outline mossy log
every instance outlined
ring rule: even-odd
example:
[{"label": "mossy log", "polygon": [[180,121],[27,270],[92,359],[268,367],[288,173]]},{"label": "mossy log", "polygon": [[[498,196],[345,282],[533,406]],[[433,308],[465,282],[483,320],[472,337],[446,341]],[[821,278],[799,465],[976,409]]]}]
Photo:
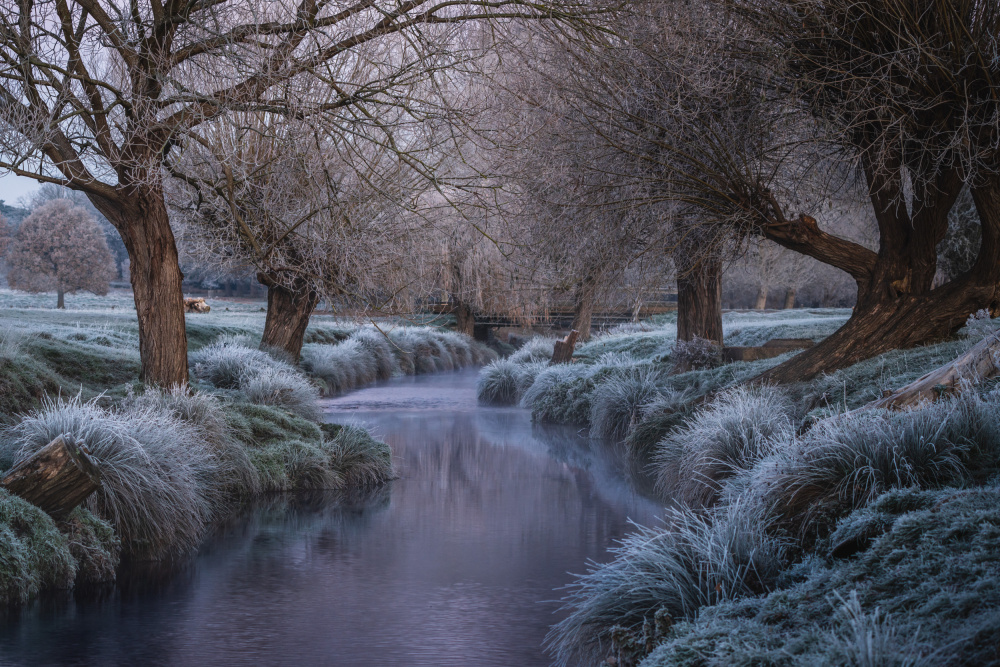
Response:
[{"label": "mossy log", "polygon": [[0,482],[6,489],[40,508],[54,518],[63,518],[100,486],[99,470],[89,457],[85,446],[77,445],[67,436],[60,436],[10,470]]},{"label": "mossy log", "polygon": [[1000,374],[1000,334],[992,334],[953,361],[926,374],[909,384],[885,395],[881,398],[866,405],[864,409],[873,408],[898,409],[914,406],[926,401],[935,401],[943,396],[957,393],[965,387],[994,377]]},{"label": "mossy log", "polygon": [[552,357],[550,361],[550,365],[570,362],[572,357],[579,334],[578,330],[572,330],[568,335],[561,340],[555,343]]}]

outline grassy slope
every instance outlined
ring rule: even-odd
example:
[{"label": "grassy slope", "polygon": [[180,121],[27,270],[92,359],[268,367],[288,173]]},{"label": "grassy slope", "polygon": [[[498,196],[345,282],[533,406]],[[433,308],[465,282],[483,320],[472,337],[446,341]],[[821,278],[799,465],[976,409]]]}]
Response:
[{"label": "grassy slope", "polygon": [[[45,428],[68,428],[59,424],[86,423],[72,418],[81,408],[61,403],[45,406],[46,398],[76,396],[95,405],[89,411],[110,434],[123,423],[128,433],[130,414],[143,415],[135,396],[143,396],[139,383],[138,332],[130,295],[118,293],[102,297],[79,295],[67,297],[68,310],[56,311],[47,295],[28,295],[0,289],[0,424],[12,429],[26,415],[35,415],[37,437],[44,439]],[[195,382],[205,394],[188,398],[153,398],[172,432],[191,431],[188,442],[204,441],[221,456],[231,455],[233,446],[244,449],[255,469],[248,472],[254,479],[234,485],[245,491],[248,485],[263,490],[365,486],[391,477],[391,452],[362,429],[322,425],[298,416],[283,398],[290,379],[306,387],[309,381],[294,379],[299,372],[289,368],[284,378],[267,377],[262,391],[260,382],[243,390],[219,391],[206,382]],[[44,588],[65,587],[76,583],[113,580],[120,551],[147,556],[148,542],[119,544],[116,521],[110,524],[81,509],[62,524],[55,525],[44,513],[19,499],[0,494],[0,601],[21,602]],[[259,337],[265,316],[258,304],[229,304],[187,319],[189,348],[195,353],[219,338],[254,340]],[[306,334],[310,344],[335,344],[348,338],[357,325],[319,315]],[[35,446],[27,435],[9,429],[0,439],[0,468],[11,465],[20,446]],[[219,516],[217,506],[224,489],[196,488],[190,492],[203,497],[206,520]],[[220,416],[184,414],[207,404],[208,412],[221,410]],[[128,533],[142,529],[142,509],[131,526],[120,526]],[[165,446],[143,439],[154,436],[138,434],[137,447]],[[196,481],[198,485],[233,484],[233,479],[220,479],[214,482]],[[161,553],[175,553],[168,534]],[[108,501],[98,501],[102,508],[115,501],[113,484]],[[158,453],[148,449],[156,467]],[[181,483],[167,475],[167,483]],[[266,394],[273,390],[275,402]]]},{"label": "grassy slope", "polygon": [[[645,667],[728,665],[1000,665],[1000,488],[997,428],[1000,394],[989,382],[969,399],[896,416],[862,413],[847,419],[837,416],[952,360],[998,326],[995,321],[975,323],[952,340],[911,350],[897,350],[815,380],[781,388],[783,395],[753,412],[742,398],[727,406],[728,394],[691,408],[684,399],[722,390],[772,363],[738,364],[656,380],[659,397],[631,422],[627,443],[655,454],[651,463],[666,484],[660,489],[682,507],[691,502],[699,518],[650,529],[628,538],[613,561],[580,578],[566,602],[571,617],[552,630],[550,645],[560,663],[638,665]],[[668,324],[657,331],[620,334],[582,347],[577,369],[557,371],[562,383],[524,396],[537,417],[594,422],[594,404],[621,397],[607,388],[638,386],[636,367],[667,367],[672,330]],[[727,317],[727,344],[758,345],[772,337],[823,337],[836,327],[843,315],[818,312],[799,318],[752,314]],[[785,414],[800,434],[762,442],[764,422]],[[778,558],[781,568],[764,576],[759,567]]]}]

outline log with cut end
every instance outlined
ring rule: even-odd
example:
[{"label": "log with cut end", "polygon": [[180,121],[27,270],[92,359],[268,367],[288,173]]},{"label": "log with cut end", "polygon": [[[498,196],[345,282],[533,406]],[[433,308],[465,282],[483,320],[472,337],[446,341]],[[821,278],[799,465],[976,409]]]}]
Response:
[{"label": "log with cut end", "polygon": [[556,341],[550,364],[568,363],[571,359],[574,352],[575,346],[579,333],[577,330],[571,330],[569,334],[560,341]]},{"label": "log with cut end", "polygon": [[0,484],[10,492],[37,506],[55,518],[62,518],[100,487],[99,471],[88,455],[85,447],[74,443],[70,437],[64,435],[59,437],[13,468],[0,480]]},{"label": "log with cut end", "polygon": [[1000,374],[1000,334],[992,334],[953,361],[926,374],[913,382],[866,405],[864,409],[873,408],[900,409],[917,405],[926,401],[934,401],[945,395],[956,393],[962,389],[964,385],[973,385]]}]

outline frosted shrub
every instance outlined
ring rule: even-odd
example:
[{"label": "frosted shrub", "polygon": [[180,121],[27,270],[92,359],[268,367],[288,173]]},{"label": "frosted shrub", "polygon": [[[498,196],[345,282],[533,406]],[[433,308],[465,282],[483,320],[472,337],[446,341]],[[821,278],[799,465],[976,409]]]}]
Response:
[{"label": "frosted shrub", "polygon": [[379,380],[387,380],[399,371],[399,365],[396,359],[392,344],[385,334],[375,329],[363,328],[351,334],[351,339],[357,341],[363,350],[367,352],[374,362],[375,377]]},{"label": "frosted shrub", "polygon": [[667,435],[657,446],[655,462],[660,490],[666,497],[675,497],[692,505],[709,505],[714,501],[722,481],[733,475],[750,469],[765,457],[789,445],[794,435],[791,405],[783,393],[771,387],[740,387],[724,393],[685,424]]},{"label": "frosted shrub", "polygon": [[531,363],[515,363],[508,358],[496,360],[484,368],[477,379],[477,397],[479,401],[486,404],[501,405],[517,405],[524,394],[533,384],[538,374],[548,368],[547,362]]},{"label": "frosted shrub", "polygon": [[41,408],[10,429],[6,435],[4,446],[15,450],[15,465],[62,434],[69,434],[77,442],[87,446],[101,474],[102,487],[86,501],[88,508],[109,522],[121,538],[125,552],[138,559],[156,559],[187,553],[195,548],[213,511],[211,495],[204,486],[217,478],[219,463],[198,430],[173,416],[152,407],[137,407],[125,413],[104,410],[92,402],[84,403],[78,399],[46,401]]},{"label": "frosted shrub", "polygon": [[787,452],[780,453],[765,460],[753,474],[753,487],[775,510],[802,528],[819,519],[838,515],[867,503],[889,489],[906,487],[933,488],[946,484],[959,483],[969,475],[968,462],[975,459],[983,467],[991,458],[994,471],[1000,446],[992,424],[984,422],[984,416],[992,414],[989,404],[968,400],[936,404],[927,408],[899,414],[870,411],[846,414],[819,422]]},{"label": "frosted shrub", "polygon": [[281,407],[304,418],[312,420],[318,419],[320,410],[317,404],[318,392],[308,380],[296,372],[278,368],[266,368],[250,373],[240,382],[240,389],[250,402]]},{"label": "frosted shrub", "polygon": [[210,383],[216,387],[226,389],[239,389],[241,381],[250,373],[267,368],[274,369],[293,370],[293,366],[277,360],[263,351],[245,346],[236,339],[225,337],[191,354],[192,372],[195,377]]},{"label": "frosted shrub", "polygon": [[645,407],[660,396],[657,384],[664,374],[656,367],[647,366],[614,373],[598,385],[591,398],[590,414],[591,434],[600,438],[624,439],[640,420]]},{"label": "frosted shrub", "polygon": [[555,341],[552,339],[536,337],[529,340],[509,357],[509,360],[515,363],[549,362],[552,358]]},{"label": "frosted shrub", "polygon": [[766,534],[767,520],[745,506],[734,506],[721,513],[704,515],[683,509],[669,511],[664,528],[638,527],[611,551],[615,558],[607,564],[597,565],[569,586],[571,592],[564,600],[569,616],[550,631],[546,641],[558,664],[600,664],[620,651],[638,650],[642,654],[652,647],[661,617],[670,621],[693,618],[703,606],[769,591],[782,567],[784,544]]},{"label": "frosted shrub", "polygon": [[307,345],[302,348],[302,365],[305,371],[322,380],[326,386],[327,393],[334,395],[350,390],[360,385],[372,383],[376,380],[378,373],[377,363],[362,343],[354,339],[349,339],[336,345]]},{"label": "frosted shrub", "polygon": [[364,488],[385,482],[393,477],[392,452],[387,444],[372,437],[368,431],[356,426],[347,425],[340,427],[334,436],[324,442],[324,447],[329,454],[332,467],[339,472],[348,486],[355,488]]},{"label": "frosted shrub", "polygon": [[129,395],[120,407],[123,412],[142,412],[150,409],[169,414],[196,428],[215,457],[217,464],[215,472],[217,478],[212,485],[217,493],[223,496],[227,494],[251,495],[261,490],[257,472],[250,459],[243,444],[235,439],[226,420],[219,400],[213,395],[200,392],[191,393],[179,386],[169,390],[149,388],[141,394]]},{"label": "frosted shrub", "polygon": [[66,539],[58,530],[52,519],[39,508],[0,488],[0,604],[22,603],[47,588],[70,588],[74,582],[75,564]]},{"label": "frosted shrub", "polygon": [[308,419],[315,419],[320,412],[317,404],[318,392],[296,368],[262,351],[243,346],[241,338],[221,337],[215,342],[192,355],[194,376],[219,388],[239,391],[250,401],[265,405],[279,406]]}]

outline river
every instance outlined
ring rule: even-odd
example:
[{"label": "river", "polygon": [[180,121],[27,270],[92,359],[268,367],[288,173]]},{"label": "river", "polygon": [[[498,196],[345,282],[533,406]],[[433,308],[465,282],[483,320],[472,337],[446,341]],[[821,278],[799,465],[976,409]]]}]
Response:
[{"label": "river", "polygon": [[398,479],[374,493],[345,499],[329,492],[270,497],[240,510],[214,532],[191,562],[177,569],[150,568],[124,573],[119,584],[106,590],[47,595],[5,615],[0,640],[0,664],[20,665],[277,665],[523,667],[550,664],[541,644],[550,625],[559,619],[559,590],[591,560],[608,560],[607,548],[629,531],[629,520],[650,524],[662,513],[659,506],[634,492],[614,447],[590,442],[571,428],[533,425],[527,410],[478,406],[475,399],[476,369],[460,372],[399,378],[323,402],[328,421],[364,424],[392,446]]}]

